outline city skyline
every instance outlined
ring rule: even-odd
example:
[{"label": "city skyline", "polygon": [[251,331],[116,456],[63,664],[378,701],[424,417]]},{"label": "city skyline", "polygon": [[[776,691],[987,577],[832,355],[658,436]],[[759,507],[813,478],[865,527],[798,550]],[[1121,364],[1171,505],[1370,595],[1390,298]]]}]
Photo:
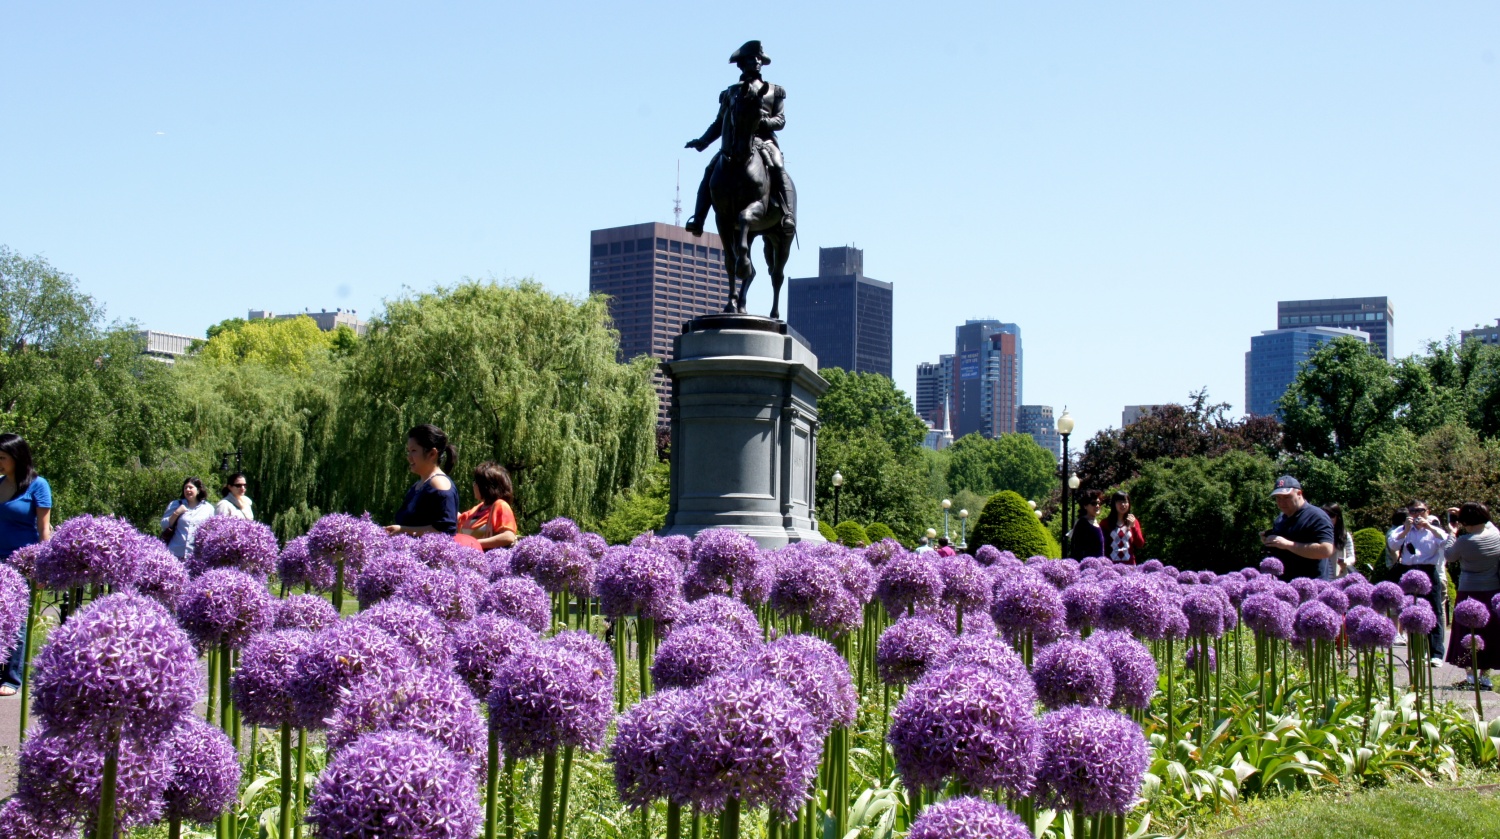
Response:
[{"label": "city skyline", "polygon": [[[1026,327],[1026,403],[1070,407],[1080,438],[1119,422],[1121,405],[1179,402],[1201,387],[1242,413],[1245,337],[1274,325],[1276,301],[1384,294],[1402,311],[1392,357],[1500,316],[1500,204],[1500,112],[1489,106],[1500,87],[1500,8],[1492,4],[1205,7],[1182,3],[1098,10],[1084,21],[1064,8],[965,4],[934,10],[875,3],[854,20],[833,6],[786,6],[774,32],[749,31],[725,8],[688,16],[600,6],[583,15],[544,6],[503,9],[461,2],[416,13],[390,3],[343,9],[16,6],[5,18],[13,43],[0,57],[11,105],[0,143],[9,199],[0,209],[4,245],[75,275],[114,317],[167,333],[190,333],[254,307],[291,312],[311,303],[377,314],[384,300],[469,278],[533,277],[559,294],[584,295],[589,277],[577,243],[583,232],[638,220],[670,221],[679,165],[687,204],[708,157],[681,148],[713,118],[718,93],[736,77],[726,57],[745,38],[762,38],[774,59],[766,78],[788,90],[783,149],[800,191],[800,241],[787,275],[814,275],[817,242],[847,242],[879,252],[880,275],[908,288],[894,313],[893,368],[897,385],[912,395],[917,362],[932,360],[967,312],[995,312]],[[749,305],[769,310],[769,285],[761,267]],[[600,95],[601,83],[620,78],[640,95]],[[1465,297],[1418,292],[1438,284]],[[868,84],[875,54],[883,83]]]}]

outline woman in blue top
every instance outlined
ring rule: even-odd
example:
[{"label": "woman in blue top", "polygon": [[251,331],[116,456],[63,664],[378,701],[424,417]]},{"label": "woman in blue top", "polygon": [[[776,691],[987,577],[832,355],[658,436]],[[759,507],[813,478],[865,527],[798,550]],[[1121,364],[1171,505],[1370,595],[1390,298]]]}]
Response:
[{"label": "woman in blue top", "polygon": [[386,527],[386,532],[392,535],[402,533],[417,535],[436,532],[454,534],[457,528],[458,502],[456,488],[446,473],[454,464],[456,451],[442,430],[431,424],[424,424],[412,428],[407,435],[406,452],[410,470],[420,478],[407,492],[402,505],[395,517],[395,524]]},{"label": "woman in blue top", "polygon": [[[52,500],[49,482],[36,474],[29,445],[21,436],[11,433],[0,434],[0,559],[6,558],[17,548],[50,540],[52,535],[51,516]],[[18,693],[23,677],[25,627],[23,626],[8,659],[0,686],[0,696],[10,696]]]},{"label": "woman in blue top", "polygon": [[195,537],[198,527],[216,514],[214,505],[208,502],[205,486],[198,477],[188,477],[184,482],[179,498],[170,502],[161,521],[162,534],[167,543],[168,550],[179,559],[186,560],[192,557]]}]

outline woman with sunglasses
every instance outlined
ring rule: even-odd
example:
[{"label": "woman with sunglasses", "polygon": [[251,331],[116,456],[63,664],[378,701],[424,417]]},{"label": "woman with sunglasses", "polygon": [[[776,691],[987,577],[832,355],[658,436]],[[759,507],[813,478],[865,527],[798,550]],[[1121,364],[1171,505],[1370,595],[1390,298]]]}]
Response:
[{"label": "woman with sunglasses", "polygon": [[228,516],[250,521],[254,521],[253,502],[246,494],[247,484],[247,478],[243,472],[234,472],[228,479],[222,490],[223,497],[217,503],[215,507],[215,514],[219,516]]}]

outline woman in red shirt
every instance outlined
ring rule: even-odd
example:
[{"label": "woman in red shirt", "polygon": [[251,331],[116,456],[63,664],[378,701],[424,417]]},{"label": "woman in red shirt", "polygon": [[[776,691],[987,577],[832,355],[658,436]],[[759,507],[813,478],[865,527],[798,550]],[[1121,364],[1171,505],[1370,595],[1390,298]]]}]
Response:
[{"label": "woman in red shirt", "polygon": [[1112,561],[1133,564],[1138,564],[1144,544],[1144,537],[1139,521],[1130,512],[1130,503],[1127,492],[1117,490],[1110,498],[1110,512],[1102,526],[1104,532],[1108,554]]},{"label": "woman in red shirt", "polygon": [[473,492],[482,503],[458,515],[456,539],[484,550],[511,546],[517,541],[517,525],[511,505],[513,498],[512,481],[506,469],[493,461],[486,461],[475,468],[473,475]]}]

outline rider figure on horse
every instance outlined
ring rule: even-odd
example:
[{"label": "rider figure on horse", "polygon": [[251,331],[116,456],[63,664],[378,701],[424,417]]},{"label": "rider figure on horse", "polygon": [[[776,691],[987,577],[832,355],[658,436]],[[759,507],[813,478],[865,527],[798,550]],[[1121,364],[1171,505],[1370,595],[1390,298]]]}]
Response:
[{"label": "rider figure on horse", "polygon": [[723,145],[708,165],[698,189],[694,213],[684,227],[695,236],[702,235],[707,214],[711,204],[710,179],[721,159],[727,156],[730,136],[726,123],[737,111],[737,106],[743,97],[749,96],[759,98],[761,119],[755,134],[757,140],[755,152],[763,155],[767,168],[772,175],[783,216],[781,225],[789,233],[795,229],[794,215],[796,200],[795,187],[786,171],[775,133],[785,126],[784,106],[785,90],[781,86],[768,83],[762,79],[760,68],[771,63],[759,40],[750,40],[732,54],[729,61],[741,69],[740,83],[731,86],[720,94],[718,115],[701,137],[688,142],[685,147],[702,152],[715,140],[723,137]]}]

